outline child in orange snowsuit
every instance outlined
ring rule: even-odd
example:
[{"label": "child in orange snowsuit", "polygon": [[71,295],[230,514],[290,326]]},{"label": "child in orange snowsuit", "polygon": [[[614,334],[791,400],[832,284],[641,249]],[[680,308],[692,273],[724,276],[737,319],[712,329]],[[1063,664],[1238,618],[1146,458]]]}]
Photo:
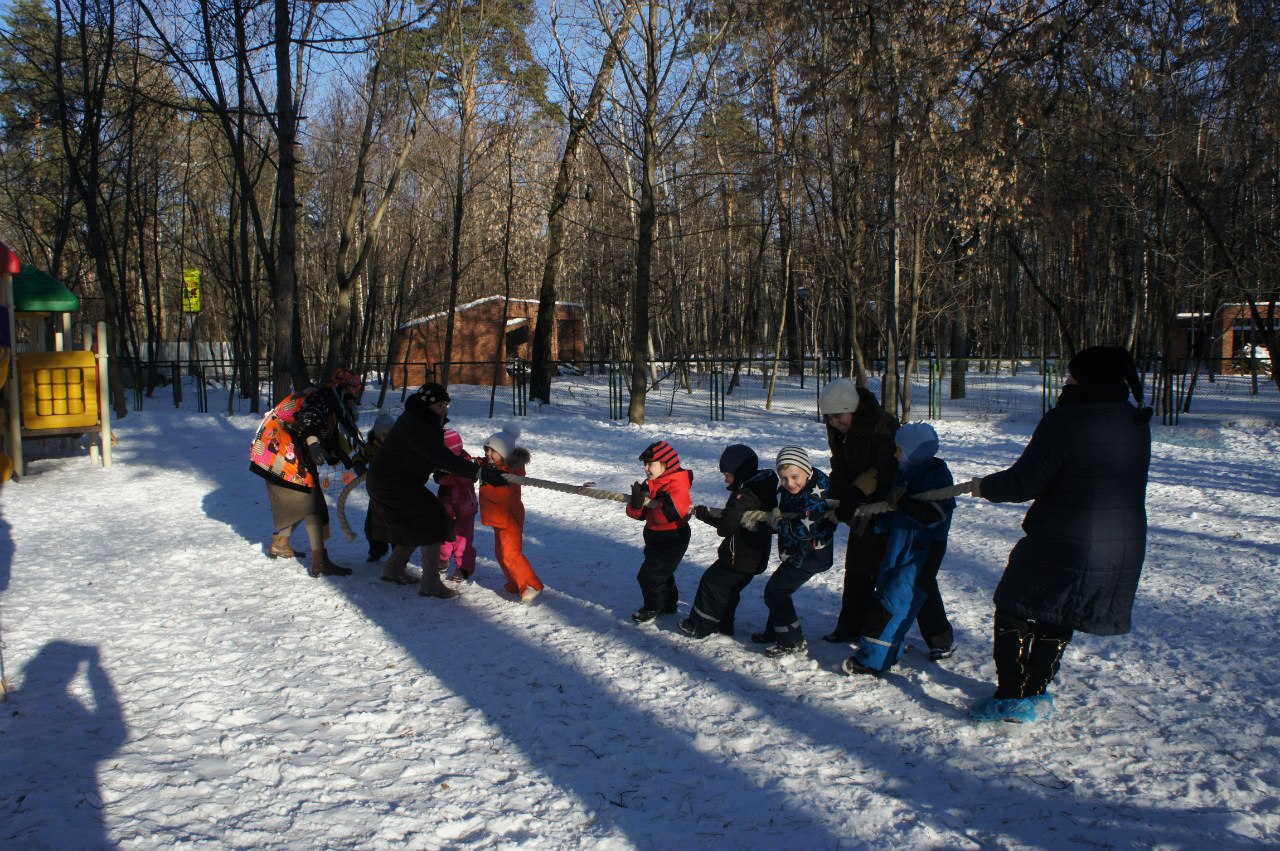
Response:
[{"label": "child in orange snowsuit", "polygon": [[[502,486],[481,484],[479,496],[481,524],[494,530],[496,560],[507,579],[506,590],[518,595],[523,603],[531,603],[544,587],[522,550],[522,540],[525,515],[520,486],[513,484]],[[518,427],[509,425],[484,441],[485,463],[500,471],[523,476],[530,456],[527,450],[514,444],[520,433]]]}]

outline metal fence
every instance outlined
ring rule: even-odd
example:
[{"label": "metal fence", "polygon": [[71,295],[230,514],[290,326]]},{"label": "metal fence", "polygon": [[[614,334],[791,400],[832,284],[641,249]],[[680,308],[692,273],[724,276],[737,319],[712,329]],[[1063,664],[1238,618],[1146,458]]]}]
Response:
[{"label": "metal fence", "polygon": [[[773,359],[704,359],[656,360],[646,378],[645,418],[649,421],[739,421],[759,417],[818,418],[817,399],[822,386],[839,374],[832,360],[806,358],[793,373],[786,362],[779,362],[776,378]],[[948,359],[923,359],[903,378],[902,392],[910,401],[910,419],[987,421],[1004,420],[1036,420],[1055,403],[1065,375],[1066,360]],[[1264,370],[1241,370],[1239,363],[1204,361],[1178,364],[1166,372],[1158,361],[1145,365],[1146,402],[1156,409],[1158,422],[1169,424],[1280,423],[1280,392]],[[514,417],[561,412],[597,419],[625,420],[630,402],[631,364],[599,361],[562,364],[553,380],[549,405],[529,400],[528,369],[522,362],[465,364],[505,370],[509,385],[451,385],[455,411],[470,417]],[[235,382],[234,363],[216,360],[170,361],[149,365],[123,361],[124,385],[132,391],[134,410],[152,404],[194,405],[197,411],[209,411],[210,388],[218,388],[227,413],[246,413],[252,401]],[[365,367],[364,410],[398,409],[411,388],[384,386],[389,377],[375,368]],[[264,411],[270,397],[268,364],[260,366],[259,409]],[[882,398],[883,363],[871,363],[868,388]],[[152,373],[160,378],[156,384],[147,380]],[[429,381],[438,373],[428,368]]]}]

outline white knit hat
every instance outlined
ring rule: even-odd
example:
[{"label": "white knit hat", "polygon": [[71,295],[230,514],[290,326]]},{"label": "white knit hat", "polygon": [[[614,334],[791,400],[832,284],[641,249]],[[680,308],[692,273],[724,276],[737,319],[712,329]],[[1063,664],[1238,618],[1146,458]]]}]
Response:
[{"label": "white knit hat", "polygon": [[502,430],[490,436],[484,443],[485,448],[493,448],[504,459],[510,458],[516,448],[516,441],[521,433],[520,426],[511,423],[504,425]]},{"label": "white knit hat", "polygon": [[832,381],[823,387],[819,397],[819,410],[823,416],[835,414],[852,413],[857,410],[859,399],[856,384],[849,378],[840,378]]},{"label": "white knit hat", "polygon": [[796,466],[804,471],[807,476],[813,472],[813,465],[804,449],[793,445],[783,446],[776,456],[775,469],[779,469],[786,465]]}]

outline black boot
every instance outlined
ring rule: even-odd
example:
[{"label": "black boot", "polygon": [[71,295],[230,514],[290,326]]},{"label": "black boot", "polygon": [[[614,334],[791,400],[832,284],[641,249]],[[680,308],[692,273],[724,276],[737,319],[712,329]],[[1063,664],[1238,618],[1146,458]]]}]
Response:
[{"label": "black boot", "polygon": [[994,697],[1000,699],[1015,699],[1023,697],[1031,639],[1031,628],[1027,621],[996,611],[995,617],[993,655],[997,671],[997,689]]}]

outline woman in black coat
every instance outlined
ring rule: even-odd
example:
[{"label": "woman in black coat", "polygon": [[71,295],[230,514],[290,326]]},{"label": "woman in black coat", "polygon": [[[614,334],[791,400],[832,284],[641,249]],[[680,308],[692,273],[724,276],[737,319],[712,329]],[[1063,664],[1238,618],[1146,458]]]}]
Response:
[{"label": "woman in black coat", "polygon": [[1150,452],[1150,408],[1135,409],[1128,401],[1130,392],[1141,405],[1142,385],[1131,355],[1121,347],[1093,347],[1077,353],[1069,362],[1069,376],[1056,406],[1043,416],[1022,456],[1008,469],[974,481],[974,494],[995,503],[1034,500],[1023,521],[1024,536],[1014,547],[995,593],[994,653],[998,680],[995,695],[978,701],[969,714],[977,720],[1032,721],[1048,717],[1054,707],[1047,689],[1058,671],[1062,656],[1076,629],[1095,635],[1118,635],[1130,632],[1132,607],[1144,559],[1147,528],[1145,498]]},{"label": "woman in black coat", "polygon": [[506,485],[503,475],[490,467],[483,467],[450,451],[444,444],[444,431],[450,399],[446,389],[438,383],[427,383],[406,400],[405,410],[389,431],[368,472],[366,484],[370,499],[369,524],[373,538],[393,545],[392,553],[382,573],[382,580],[409,585],[412,581],[405,569],[414,548],[421,547],[423,568],[419,586],[419,595],[447,598],[457,596],[457,592],[444,586],[437,569],[440,545],[453,537],[453,522],[436,496],[426,486],[433,472],[440,470],[497,485]]}]

